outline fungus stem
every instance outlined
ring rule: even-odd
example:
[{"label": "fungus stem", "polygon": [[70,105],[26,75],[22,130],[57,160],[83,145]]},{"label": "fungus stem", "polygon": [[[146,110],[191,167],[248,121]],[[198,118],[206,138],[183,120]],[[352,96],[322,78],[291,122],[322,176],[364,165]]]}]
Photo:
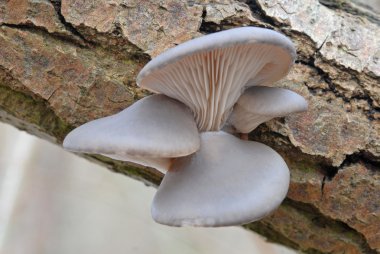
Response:
[{"label": "fungus stem", "polygon": [[240,133],[240,139],[243,140],[247,140],[248,141],[249,140],[248,133]]}]

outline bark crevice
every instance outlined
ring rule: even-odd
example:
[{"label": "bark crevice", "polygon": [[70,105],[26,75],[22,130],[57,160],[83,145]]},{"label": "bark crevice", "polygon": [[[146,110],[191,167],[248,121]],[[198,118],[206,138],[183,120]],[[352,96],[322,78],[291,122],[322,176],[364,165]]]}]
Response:
[{"label": "bark crevice", "polygon": [[91,45],[91,42],[87,40],[86,39],[83,35],[74,28],[71,24],[67,22],[62,14],[61,9],[62,0],[49,0],[53,6],[57,14],[59,19],[66,29],[72,33],[74,35],[78,37],[83,41],[81,46],[86,46]]}]

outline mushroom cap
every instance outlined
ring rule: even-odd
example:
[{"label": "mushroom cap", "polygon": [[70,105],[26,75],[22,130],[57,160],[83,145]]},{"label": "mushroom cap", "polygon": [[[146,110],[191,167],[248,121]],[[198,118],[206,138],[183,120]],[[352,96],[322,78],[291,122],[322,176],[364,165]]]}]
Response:
[{"label": "mushroom cap", "polygon": [[112,158],[124,159],[128,160],[133,157],[138,160],[140,156],[153,159],[178,157],[188,155],[199,149],[200,145],[200,140],[197,128],[191,112],[186,106],[175,100],[164,95],[153,95],[144,98],[138,101],[126,109],[117,114],[92,121],[85,124],[75,129],[67,135],[63,143],[64,148],[71,151],[78,152],[103,154]]},{"label": "mushroom cap", "polygon": [[267,215],[278,207],[287,194],[290,176],[288,168],[281,156],[268,146],[257,142],[241,140],[227,133],[221,131],[201,133],[201,149],[194,154],[181,158],[177,158],[173,163],[170,169],[166,174],[154,198],[151,211],[153,219],[159,223],[174,226],[190,225],[195,226],[225,226],[242,224],[257,220]]},{"label": "mushroom cap", "polygon": [[307,110],[308,104],[306,100],[300,95],[290,90],[282,88],[266,87],[258,86],[256,87],[252,87],[246,90],[236,103],[228,121],[238,132],[245,133],[249,133],[259,125],[264,122],[276,117],[282,117],[292,113],[302,112]]},{"label": "mushroom cap", "polygon": [[270,84],[285,76],[294,62],[296,55],[295,49],[291,41],[283,35],[272,30],[253,27],[241,27],[211,34],[188,41],[168,50],[152,60],[142,69],[137,78],[138,85],[153,92],[165,94],[184,103],[193,111],[198,128],[202,131],[215,131],[220,130],[234,105],[246,87],[250,86]]}]

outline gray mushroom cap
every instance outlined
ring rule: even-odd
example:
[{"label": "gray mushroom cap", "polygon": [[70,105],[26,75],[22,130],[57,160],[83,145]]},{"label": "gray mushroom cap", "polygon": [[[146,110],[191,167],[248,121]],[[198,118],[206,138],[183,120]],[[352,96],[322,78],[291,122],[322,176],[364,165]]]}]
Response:
[{"label": "gray mushroom cap", "polygon": [[266,145],[256,142],[241,140],[229,134],[221,132],[207,132],[201,134],[201,149],[194,154],[181,158],[176,159],[165,176],[154,198],[151,211],[155,221],[159,223],[174,226],[182,226],[186,225],[197,226],[223,226],[243,224],[260,219],[274,210],[286,196],[289,184],[290,175],[286,164],[280,155]]},{"label": "gray mushroom cap", "polygon": [[296,54],[293,44],[288,38],[281,34],[272,30],[254,27],[241,27],[220,32],[193,39],[168,50],[151,61],[142,69],[137,78],[138,85],[153,92],[165,94],[184,103],[193,111],[198,128],[202,131],[218,131],[222,127],[231,111],[233,106],[247,86],[263,85],[272,83],[284,77],[288,72],[294,61]]},{"label": "gray mushroom cap", "polygon": [[307,110],[307,101],[300,95],[290,90],[276,87],[271,87],[258,86],[254,87],[251,87],[246,90],[236,103],[232,112],[227,122],[232,125],[238,132],[245,133],[249,133],[262,123],[268,121],[273,118],[285,116],[294,113],[305,111]]},{"label": "gray mushroom cap", "polygon": [[233,110],[229,118],[228,123],[234,127],[239,133],[249,133],[259,125],[264,122],[276,117],[282,117],[292,113],[302,112],[307,110],[308,104],[306,100],[300,95],[290,90],[281,88],[267,87],[258,86],[254,87],[248,88],[239,99],[235,105]]},{"label": "gray mushroom cap", "polygon": [[166,166],[170,166],[171,158],[175,157],[186,156],[198,150],[200,146],[200,140],[197,128],[191,111],[183,104],[175,100],[164,95],[154,95],[143,98],[126,109],[117,114],[89,122],[75,129],[67,135],[63,143],[65,149],[76,152],[101,154],[116,159],[130,161],[147,166],[156,167],[162,171],[167,170]]}]

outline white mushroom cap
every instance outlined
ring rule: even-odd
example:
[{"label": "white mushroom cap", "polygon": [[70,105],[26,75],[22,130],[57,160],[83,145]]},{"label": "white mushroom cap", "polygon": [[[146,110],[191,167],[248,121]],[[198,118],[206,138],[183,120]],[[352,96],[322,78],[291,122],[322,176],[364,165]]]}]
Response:
[{"label": "white mushroom cap", "polygon": [[229,134],[221,132],[206,132],[201,134],[201,149],[194,154],[181,158],[177,158],[173,163],[171,168],[165,176],[154,198],[152,206],[152,216],[156,222],[173,226],[189,225],[194,226],[223,226],[243,224],[260,219],[268,214],[278,207],[287,194],[290,177],[288,168],[281,156],[268,146],[257,142],[241,140]]},{"label": "white mushroom cap", "polygon": [[108,157],[130,161],[148,166],[156,167],[159,164],[160,170],[164,171],[163,166],[170,165],[170,158],[184,156],[191,154],[198,150],[200,146],[200,140],[197,128],[191,112],[186,106],[175,100],[164,95],[154,95],[142,99],[138,101],[131,106],[117,114],[89,122],[75,129],[66,136],[63,145],[66,149],[76,152],[93,153],[102,154]]},{"label": "white mushroom cap", "polygon": [[201,131],[216,131],[221,129],[233,106],[247,86],[270,84],[284,77],[288,72],[295,59],[296,53],[292,42],[285,36],[272,30],[253,27],[241,27],[208,35],[188,41],[168,50],[151,61],[142,69],[137,78],[137,82],[141,87],[157,93],[162,93],[183,102],[193,111],[198,127]]},{"label": "white mushroom cap", "polygon": [[245,133],[249,133],[259,125],[264,122],[276,117],[282,117],[292,113],[306,111],[308,106],[307,101],[300,95],[290,90],[281,88],[267,87],[262,87],[252,87],[246,90],[236,103],[228,121],[238,132]]}]

